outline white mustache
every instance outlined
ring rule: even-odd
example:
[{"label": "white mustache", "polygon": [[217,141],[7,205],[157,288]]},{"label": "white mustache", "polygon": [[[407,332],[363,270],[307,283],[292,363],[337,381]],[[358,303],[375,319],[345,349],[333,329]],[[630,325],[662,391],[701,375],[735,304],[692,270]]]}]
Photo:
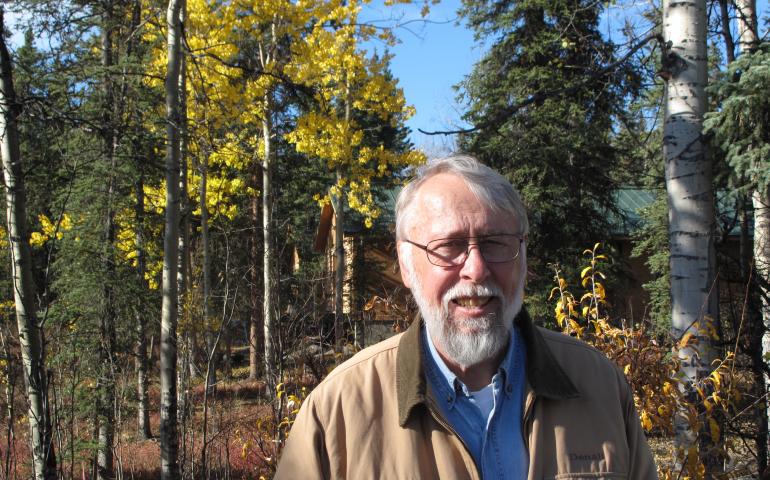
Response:
[{"label": "white mustache", "polygon": [[491,284],[459,284],[452,287],[443,295],[442,302],[445,311],[448,309],[449,302],[458,298],[469,297],[494,297],[501,298],[503,297],[503,293],[497,285]]}]

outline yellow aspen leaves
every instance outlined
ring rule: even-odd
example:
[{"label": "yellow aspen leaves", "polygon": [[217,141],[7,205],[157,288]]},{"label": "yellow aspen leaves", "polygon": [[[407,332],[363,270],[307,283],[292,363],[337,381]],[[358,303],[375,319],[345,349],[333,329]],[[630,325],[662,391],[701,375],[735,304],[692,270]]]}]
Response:
[{"label": "yellow aspen leaves", "polygon": [[38,215],[38,219],[40,223],[40,231],[33,231],[30,235],[30,245],[34,247],[40,247],[53,238],[60,240],[63,238],[64,233],[72,228],[72,223],[70,217],[64,212],[59,220],[53,221],[43,214]]},{"label": "yellow aspen leaves", "polygon": [[[360,212],[369,226],[379,214],[371,190],[372,180],[425,161],[422,153],[411,151],[401,154],[388,151],[383,145],[364,141],[365,131],[354,119],[359,113],[397,127],[410,117],[414,110],[406,104],[403,93],[387,70],[389,55],[369,55],[360,45],[375,35],[390,45],[396,40],[388,29],[377,29],[358,20],[359,12],[369,0],[300,0],[295,2],[287,0],[217,2],[209,0],[188,0],[185,33],[187,67],[188,171],[190,203],[196,206],[200,175],[194,166],[207,164],[208,194],[206,205],[214,221],[219,217],[230,219],[237,215],[236,196],[257,194],[239,178],[262,156],[263,148],[253,137],[270,111],[266,98],[280,82],[297,86],[312,95],[314,107],[302,111],[285,137],[297,151],[342,174],[342,180],[335,185],[353,210]],[[160,89],[165,75],[164,21],[159,18],[144,29],[143,38],[154,46],[147,83]],[[351,118],[343,115],[346,106],[353,111]],[[326,201],[326,192],[319,192],[321,201]],[[396,0],[392,4],[409,2]],[[289,50],[280,45],[292,45]],[[160,123],[153,128],[165,128]]]},{"label": "yellow aspen leaves", "polygon": [[346,199],[350,208],[363,214],[366,227],[370,227],[379,215],[371,189],[372,180],[408,165],[416,165],[424,162],[424,157],[416,151],[399,154],[389,151],[382,145],[364,145],[364,128],[355,121],[356,112],[377,116],[380,121],[388,121],[394,126],[402,124],[414,111],[405,104],[403,93],[395,81],[386,74],[389,57],[368,56],[356,45],[373,33],[357,26],[357,19],[360,3],[350,2],[338,11],[342,16],[336,20],[338,27],[333,31],[323,28],[315,29],[296,49],[298,58],[304,58],[305,62],[288,65],[286,70],[296,81],[307,82],[314,87],[317,108],[306,113],[297,120],[296,128],[284,136],[300,152],[325,163],[329,170],[342,174],[331,188],[329,194]]}]

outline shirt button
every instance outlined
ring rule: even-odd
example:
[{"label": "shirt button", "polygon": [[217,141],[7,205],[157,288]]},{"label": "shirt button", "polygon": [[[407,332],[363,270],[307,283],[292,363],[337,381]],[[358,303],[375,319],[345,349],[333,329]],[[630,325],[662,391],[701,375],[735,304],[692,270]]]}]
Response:
[{"label": "shirt button", "polygon": [[451,394],[447,394],[446,401],[447,399],[447,403],[451,403],[452,401],[452,396]]}]

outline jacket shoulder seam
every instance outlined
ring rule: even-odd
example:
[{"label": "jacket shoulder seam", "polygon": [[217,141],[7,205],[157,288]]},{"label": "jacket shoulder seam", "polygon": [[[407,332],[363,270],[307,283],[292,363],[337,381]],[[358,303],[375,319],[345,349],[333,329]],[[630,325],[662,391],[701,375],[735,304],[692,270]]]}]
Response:
[{"label": "jacket shoulder seam", "polygon": [[334,381],[338,377],[344,376],[345,373],[349,370],[373,359],[374,358],[398,348],[398,341],[394,345],[383,348],[376,349],[367,355],[353,361],[352,361],[354,357],[340,365],[330,372],[318,386]]},{"label": "jacket shoulder seam", "polygon": [[609,358],[602,352],[595,347],[582,340],[574,338],[560,332],[546,329],[542,327],[537,327],[551,334],[544,334],[543,337],[547,343],[553,342],[568,347],[579,349],[588,354],[598,358],[598,359],[619,371],[619,367]]}]

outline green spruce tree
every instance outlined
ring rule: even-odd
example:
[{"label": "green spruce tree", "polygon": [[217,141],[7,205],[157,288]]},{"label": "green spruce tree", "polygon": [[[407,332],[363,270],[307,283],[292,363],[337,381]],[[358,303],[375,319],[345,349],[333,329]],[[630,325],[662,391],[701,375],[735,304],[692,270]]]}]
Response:
[{"label": "green spruce tree", "polygon": [[537,315],[546,314],[544,294],[552,276],[547,267],[552,261],[576,266],[581,250],[609,239],[608,213],[614,211],[613,193],[617,185],[614,178],[618,163],[618,153],[612,142],[614,120],[637,85],[635,71],[624,64],[608,68],[615,60],[615,46],[601,36],[598,27],[603,4],[581,0],[532,0],[497,2],[465,0],[461,13],[475,31],[477,40],[490,44],[488,52],[459,87],[462,101],[468,106],[463,119],[473,126],[459,138],[460,149],[476,154],[483,161],[504,173],[520,191],[530,211],[531,230],[528,245],[528,264],[534,275],[529,287],[530,309]]}]

